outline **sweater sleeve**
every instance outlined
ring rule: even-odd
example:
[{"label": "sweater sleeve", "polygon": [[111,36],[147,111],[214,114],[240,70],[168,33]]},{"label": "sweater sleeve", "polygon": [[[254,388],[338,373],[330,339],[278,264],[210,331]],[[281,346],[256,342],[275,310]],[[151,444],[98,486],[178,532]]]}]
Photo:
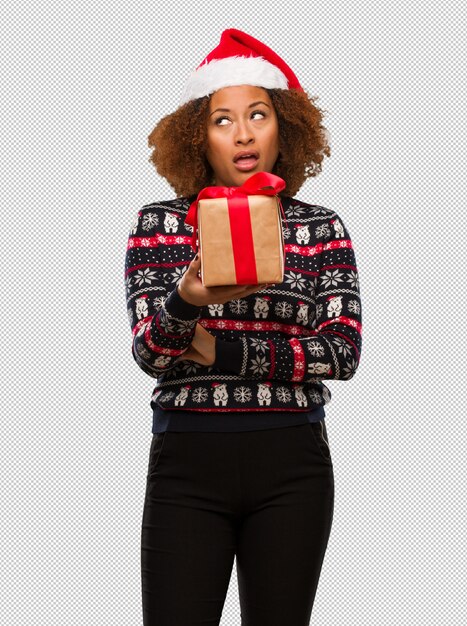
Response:
[{"label": "sweater sleeve", "polygon": [[315,281],[315,299],[316,321],[314,325],[315,334],[307,337],[297,336],[286,338],[278,334],[272,339],[257,339],[244,334],[239,340],[231,342],[216,339],[216,358],[214,366],[248,378],[265,380],[272,379],[287,381],[310,382],[328,379],[351,379],[358,367],[361,350],[361,308],[358,272],[351,238],[341,218],[334,215],[324,230],[327,234],[323,239],[319,271]]},{"label": "sweater sleeve", "polygon": [[132,355],[139,367],[151,377],[155,378],[175,366],[178,357],[187,350],[192,341],[202,308],[185,301],[177,290],[178,283],[173,286],[165,282],[163,268],[159,256],[159,248],[157,236],[149,236],[147,232],[147,221],[140,210],[129,235],[125,261],[125,278],[127,311],[133,336],[132,345]]}]

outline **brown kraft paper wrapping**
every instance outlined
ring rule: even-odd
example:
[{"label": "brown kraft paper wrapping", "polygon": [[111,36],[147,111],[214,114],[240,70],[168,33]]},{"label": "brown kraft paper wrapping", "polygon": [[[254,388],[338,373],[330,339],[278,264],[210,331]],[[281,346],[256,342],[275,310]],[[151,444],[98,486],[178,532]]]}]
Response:
[{"label": "brown kraft paper wrapping", "polygon": [[[245,284],[237,281],[227,198],[199,199],[198,208],[198,228],[199,252],[201,259],[201,278],[203,286],[213,286]],[[253,195],[247,196],[251,223],[257,278],[257,283],[251,281],[250,284],[273,283],[282,283],[284,275],[284,242],[279,205],[277,196]]]}]

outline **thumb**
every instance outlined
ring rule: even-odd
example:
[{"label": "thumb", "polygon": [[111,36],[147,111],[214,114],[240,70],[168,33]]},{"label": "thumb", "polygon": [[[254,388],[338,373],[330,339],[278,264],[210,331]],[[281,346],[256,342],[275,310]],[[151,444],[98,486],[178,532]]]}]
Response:
[{"label": "thumb", "polygon": [[192,260],[192,265],[198,265],[200,262],[200,256],[198,252]]}]

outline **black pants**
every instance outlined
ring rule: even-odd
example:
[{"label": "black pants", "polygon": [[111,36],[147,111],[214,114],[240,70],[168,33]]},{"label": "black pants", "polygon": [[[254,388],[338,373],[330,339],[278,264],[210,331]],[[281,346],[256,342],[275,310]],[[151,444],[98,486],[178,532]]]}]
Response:
[{"label": "black pants", "polygon": [[141,538],[141,565],[144,626],[170,626],[219,625],[235,558],[236,563],[242,626],[308,626],[332,523],[334,503],[334,473],[324,421],[282,428],[242,432],[167,432],[153,435],[149,459]]}]

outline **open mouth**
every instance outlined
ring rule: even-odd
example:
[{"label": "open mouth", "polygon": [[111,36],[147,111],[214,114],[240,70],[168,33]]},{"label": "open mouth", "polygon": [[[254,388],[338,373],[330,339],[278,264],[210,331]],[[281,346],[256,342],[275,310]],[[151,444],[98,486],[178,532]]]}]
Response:
[{"label": "open mouth", "polygon": [[233,162],[236,168],[243,171],[253,169],[257,164],[259,160],[258,156],[250,155],[246,155],[238,158]]}]

